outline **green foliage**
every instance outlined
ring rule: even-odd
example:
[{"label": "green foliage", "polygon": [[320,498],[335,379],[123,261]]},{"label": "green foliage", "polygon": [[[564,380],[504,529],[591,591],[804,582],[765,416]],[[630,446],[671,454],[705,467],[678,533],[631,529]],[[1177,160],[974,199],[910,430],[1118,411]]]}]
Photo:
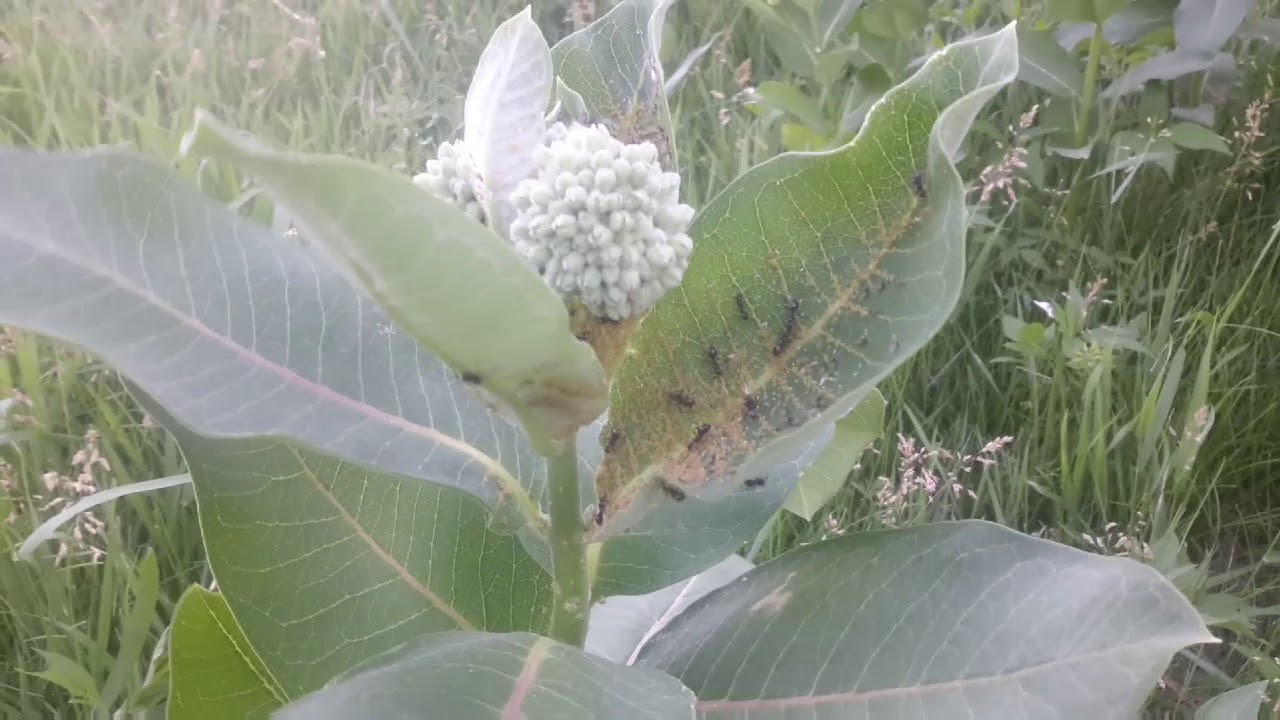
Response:
[{"label": "green foliage", "polygon": [[251,719],[264,718],[284,704],[284,692],[254,652],[222,596],[198,586],[192,586],[182,597],[175,611],[170,637],[174,650],[171,660],[171,679],[167,715],[174,720],[227,717]]}]

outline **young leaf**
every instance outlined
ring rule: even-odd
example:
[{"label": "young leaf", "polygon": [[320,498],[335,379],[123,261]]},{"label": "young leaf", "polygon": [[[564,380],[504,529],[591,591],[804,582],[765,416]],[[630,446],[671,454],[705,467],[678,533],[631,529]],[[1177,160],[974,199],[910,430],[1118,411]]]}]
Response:
[{"label": "young leaf", "polygon": [[1266,690],[1269,681],[1263,680],[1225,692],[1212,698],[1199,708],[1195,712],[1194,720],[1257,720],[1262,703],[1266,700]]},{"label": "young leaf", "polygon": [[621,720],[693,719],[693,694],[670,677],[654,671],[623,667],[589,655],[580,650],[531,633],[493,634],[450,632],[430,635],[383,655],[322,690],[292,703],[276,716],[279,720],[342,720],[356,718],[429,717],[503,720],[553,718],[617,718]]},{"label": "young leaf", "polygon": [[1019,60],[1019,79],[1057,96],[1072,98],[1078,97],[1083,93],[1084,77],[1080,62],[1075,56],[1063,49],[1048,31],[1034,30],[1026,26],[1019,26],[1018,32]]},{"label": "young leaf", "polygon": [[552,94],[553,78],[550,50],[540,29],[532,18],[530,5],[525,10],[503,23],[495,30],[479,60],[464,103],[464,142],[473,154],[487,191],[486,215],[503,236],[513,216],[514,208],[510,196],[518,183],[532,174],[535,168],[535,150],[543,143],[546,127],[544,116]]},{"label": "young leaf", "polygon": [[814,463],[807,468],[784,505],[785,509],[808,521],[836,495],[844,485],[850,473],[868,445],[882,434],[885,403],[884,397],[874,389],[848,415],[836,422],[834,437]]},{"label": "young leaf", "polygon": [[962,183],[950,159],[982,105],[1015,77],[1019,63],[1013,24],[992,35],[957,43],[935,54],[913,77],[883,96],[852,143],[829,152],[784,155],[765,162],[737,179],[705,206],[689,230],[696,247],[681,286],[662,299],[632,339],[632,352],[618,368],[602,444],[616,432],[626,440],[606,455],[595,478],[598,494],[607,501],[606,521],[595,538],[646,532],[655,510],[697,495],[711,501],[770,481],[770,469],[792,461],[809,444],[810,435],[848,413],[866,391],[918,349],[940,328],[956,302],[962,279],[965,218]]},{"label": "young leaf", "polygon": [[294,213],[307,238],[325,248],[358,284],[376,300],[396,323],[460,374],[478,379],[477,384],[514,410],[541,454],[551,454],[604,411],[607,402],[604,372],[590,347],[573,337],[563,300],[536,274],[503,238],[467,217],[462,210],[416,186],[410,178],[365,162],[340,156],[305,155],[271,148],[234,132],[201,110],[183,142],[183,153],[226,160],[254,176]]},{"label": "young leaf", "polygon": [[1172,142],[1179,147],[1194,150],[1208,150],[1230,156],[1231,152],[1226,140],[1212,130],[1199,124],[1188,122],[1181,122],[1171,125],[1168,129]]},{"label": "young leaf", "polygon": [[201,435],[226,438],[277,436],[353,462],[463,490],[484,502],[505,524],[539,526],[546,471],[521,429],[488,411],[458,376],[425,351],[320,256],[210,202],[190,184],[153,163],[113,149],[58,155],[0,148],[0,323],[22,327],[83,347],[136,383],[184,426]]},{"label": "young leaf", "polygon": [[915,529],[858,534],[802,547],[752,570],[691,606],[642,648],[637,664],[670,673],[696,692],[699,718],[824,716],[915,719],[965,717],[1016,720],[1044,717],[1047,708],[1060,717],[1134,717],[1175,651],[1187,645],[1214,641],[1188,600],[1153,569],[1134,561],[1093,555],[981,521],[934,524]]},{"label": "young leaf", "polygon": [[1218,53],[1230,39],[1256,5],[1256,0],[1181,0],[1173,14],[1176,43],[1179,50],[1211,54]]},{"label": "young leaf", "polygon": [[214,720],[233,717],[248,720],[264,719],[287,702],[288,698],[266,669],[245,637],[222,596],[193,584],[182,596],[175,610],[170,639],[170,685],[167,710],[169,720]]},{"label": "young leaf", "polygon": [[211,440],[186,431],[140,393],[141,404],[175,434],[194,478],[200,521],[210,564],[229,605],[264,665],[288,695],[295,698],[324,686],[333,677],[415,636],[450,630],[545,631],[550,615],[550,578],[510,535],[498,535],[488,528],[489,517],[477,503],[458,492],[383,473],[375,473],[278,440]]}]

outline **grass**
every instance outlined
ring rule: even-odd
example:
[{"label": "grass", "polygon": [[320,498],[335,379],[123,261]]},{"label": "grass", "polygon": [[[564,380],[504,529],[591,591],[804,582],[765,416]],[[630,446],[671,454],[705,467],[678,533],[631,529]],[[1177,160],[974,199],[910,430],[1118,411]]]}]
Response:
[{"label": "grass", "polygon": [[[1187,594],[1229,620],[1280,602],[1280,579],[1262,560],[1280,536],[1280,326],[1279,205],[1264,200],[1280,192],[1280,113],[1267,111],[1272,67],[1246,67],[1244,82],[1219,112],[1233,155],[1194,153],[1180,157],[1172,179],[1146,168],[1115,205],[1107,181],[1072,183],[1065,197],[1045,188],[1019,187],[1017,202],[992,201],[974,218],[966,294],[943,333],[881,386],[888,401],[884,441],[871,448],[845,490],[814,523],[784,517],[766,543],[765,555],[833,533],[952,517],[983,517],[1101,552],[1138,554],[1170,572],[1193,557],[1201,571],[1177,574]],[[0,16],[0,142],[48,149],[125,142],[170,161],[195,107],[203,106],[247,129],[299,150],[343,152],[406,170],[421,167],[434,145],[455,131],[469,70],[495,24],[524,6],[513,0],[358,3],[346,0],[246,4],[153,0],[132,4],[15,0]],[[123,702],[142,707],[162,683],[164,663],[152,661],[181,590],[207,576],[191,495],[181,488],[109,503],[75,536],[29,563],[12,560],[11,551],[40,519],[92,488],[181,473],[181,456],[168,436],[147,424],[115,378],[93,360],[49,340],[11,330],[0,338],[0,398],[16,390],[8,424],[19,442],[0,448],[0,515],[14,515],[0,534],[0,715],[97,717]],[[740,103],[742,86],[786,76],[740,3],[681,0],[665,44],[673,58],[725,31],[671,101],[689,203],[697,206],[742,171],[779,150],[773,127]],[[1279,675],[1280,626],[1265,616],[1227,625],[1232,642],[1212,654],[1189,655],[1168,674],[1153,707],[1172,714],[1233,683]],[[1013,140],[1007,130],[1043,97],[1019,85],[1001,95],[980,122],[962,175],[975,179]],[[953,478],[959,489],[938,494],[884,492],[903,472]],[[228,202],[242,202],[245,188],[217,169],[181,166],[210,192]],[[571,29],[569,6],[580,2],[539,3],[536,15],[552,41]],[[962,458],[1007,435],[1013,442],[980,460]],[[1058,305],[1051,320],[1035,302]]]}]

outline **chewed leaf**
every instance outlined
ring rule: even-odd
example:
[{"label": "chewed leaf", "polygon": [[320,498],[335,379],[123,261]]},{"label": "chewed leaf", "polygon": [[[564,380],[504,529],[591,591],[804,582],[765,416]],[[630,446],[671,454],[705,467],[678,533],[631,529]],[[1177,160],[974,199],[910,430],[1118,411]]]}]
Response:
[{"label": "chewed leaf", "polygon": [[293,211],[305,237],[322,247],[402,328],[488,397],[496,398],[495,406],[512,408],[540,452],[551,455],[569,443],[577,430],[601,415],[607,404],[607,387],[603,370],[590,347],[573,337],[563,300],[527,265],[506,240],[466,216],[462,210],[418,187],[410,178],[365,162],[336,155],[307,155],[272,148],[221,124],[206,113],[198,112],[193,130],[183,140],[184,153],[227,160],[258,179],[279,200]]},{"label": "chewed leaf", "polygon": [[475,158],[486,188],[486,215],[503,236],[515,210],[510,196],[517,184],[532,174],[535,166],[535,150],[543,141],[545,130],[544,115],[552,93],[553,79],[550,50],[527,5],[526,9],[498,27],[480,58],[465,100],[464,113],[464,142]]},{"label": "chewed leaf", "polygon": [[1184,646],[1215,641],[1188,600],[1153,568],[1132,560],[1098,556],[980,521],[932,524],[916,529],[857,534],[804,546],[751,570],[699,600],[663,628],[641,650],[636,664],[670,673],[695,692],[699,718],[826,718],[924,720],[960,718],[1134,718],[1175,652]]},{"label": "chewed leaf", "polygon": [[658,508],[694,496],[714,500],[775,479],[769,473],[806,451],[811,435],[849,412],[870,388],[926,343],[943,324],[958,299],[964,271],[965,208],[962,181],[950,160],[982,105],[1016,76],[1019,62],[1014,24],[988,36],[959,42],[938,52],[912,77],[884,95],[850,144],[826,153],[784,154],[749,171],[708,203],[690,228],[696,247],[681,286],[661,300],[633,338],[632,349],[617,371],[603,443],[616,435],[625,439],[606,454],[595,481],[610,510],[599,537],[643,531]]}]

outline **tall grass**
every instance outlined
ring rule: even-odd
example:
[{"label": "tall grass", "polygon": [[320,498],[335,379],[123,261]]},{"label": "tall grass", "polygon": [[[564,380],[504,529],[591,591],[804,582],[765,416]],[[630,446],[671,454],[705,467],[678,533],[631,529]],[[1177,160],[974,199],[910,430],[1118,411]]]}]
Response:
[{"label": "tall grass", "polygon": [[[1196,559],[1210,557],[1215,571],[1241,569],[1228,585],[1262,605],[1276,603],[1277,579],[1258,563],[1280,534],[1280,286],[1276,194],[1280,189],[1280,112],[1269,112],[1270,68],[1257,66],[1222,112],[1234,157],[1183,156],[1172,180],[1146,170],[1114,206],[1101,183],[1082,184],[1071,198],[1020,186],[1016,202],[994,201],[974,221],[965,295],[945,331],[881,386],[888,401],[884,439],[867,453],[847,488],[813,524],[783,517],[764,553],[834,533],[950,517],[983,517],[1102,552],[1156,555],[1162,538],[1172,536]],[[264,137],[300,150],[345,153],[406,170],[420,168],[435,144],[455,133],[469,71],[494,25],[525,6],[515,0],[266,0],[256,3],[143,0],[134,4],[12,0],[0,16],[0,142],[61,150],[124,142],[170,162],[195,107],[205,107]],[[11,550],[42,519],[90,486],[117,485],[182,472],[181,456],[167,435],[149,426],[113,375],[73,350],[25,333],[0,335],[0,397],[13,397],[5,430],[15,441],[0,448],[0,514],[14,518],[0,527],[0,712],[19,717],[106,716],[106,706],[142,706],[162,688],[163,662],[152,660],[181,589],[207,575],[192,499],[184,488],[102,505],[92,522],[30,563],[11,560]],[[674,8],[665,45],[673,65],[686,51],[721,35],[671,99],[686,193],[696,207],[748,167],[778,151],[761,118],[743,108],[742,91],[784,73],[740,2],[684,0]],[[977,128],[963,175],[975,178],[1005,152],[995,146],[1041,98],[1018,86],[1003,94]],[[267,219],[239,181],[218,168],[181,162],[180,169],[216,197]],[[536,17],[554,42],[600,2],[536,2]],[[893,491],[906,470],[954,480],[954,490],[934,496]],[[1264,657],[1276,654],[1280,631],[1274,623],[1238,640]],[[1038,344],[1010,340],[1025,322],[1055,327],[1056,339]],[[1213,661],[1241,678],[1271,671],[1263,660],[1243,665],[1239,654]],[[978,458],[981,448],[1004,436],[1013,441]]]}]

